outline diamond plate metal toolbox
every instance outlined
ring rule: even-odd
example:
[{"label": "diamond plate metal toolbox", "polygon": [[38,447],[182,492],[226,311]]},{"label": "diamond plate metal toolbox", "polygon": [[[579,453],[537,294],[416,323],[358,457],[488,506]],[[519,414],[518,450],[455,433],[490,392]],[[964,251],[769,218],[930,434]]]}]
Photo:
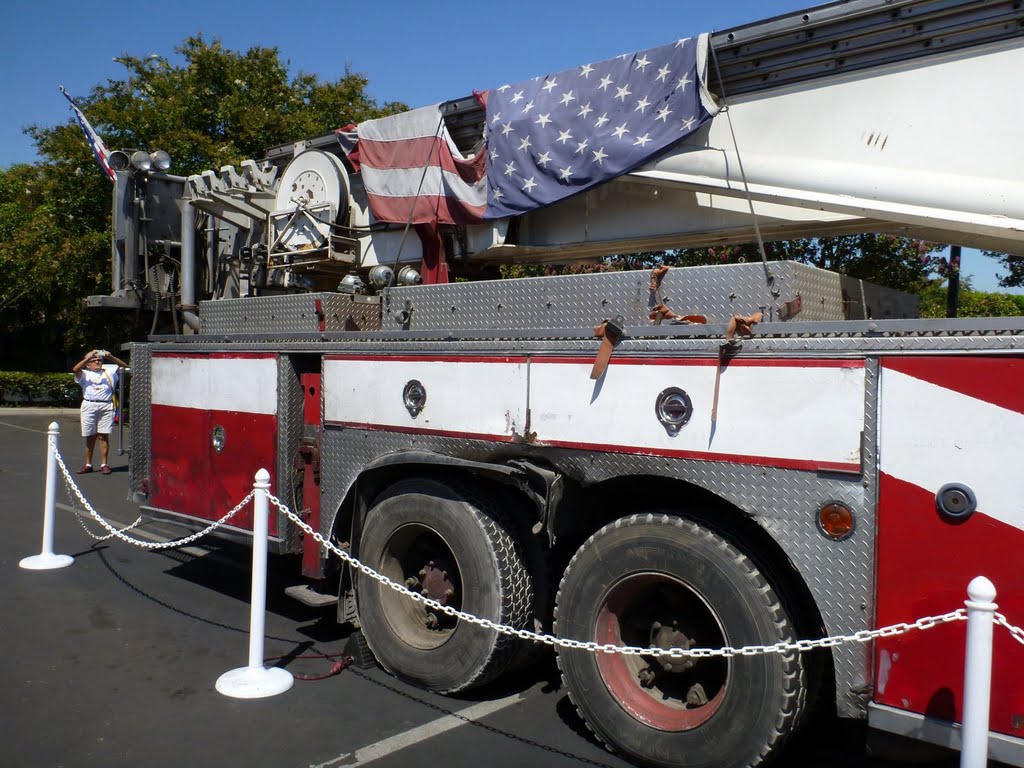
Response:
[{"label": "diamond plate metal toolbox", "polygon": [[613,272],[392,288],[383,294],[383,329],[440,330],[494,329],[499,330],[580,327],[598,324],[602,319],[621,316],[626,325],[649,325],[648,315],[656,304],[663,303],[679,315],[704,315],[710,323],[729,321],[732,315],[764,312],[764,321],[811,321],[846,320],[850,299],[845,299],[840,275],[811,266],[788,261],[770,263],[770,283],[762,263],[751,263],[675,268],[666,273],[658,290],[651,290],[650,271]]},{"label": "diamond plate metal toolbox", "polygon": [[236,334],[312,333],[338,331],[371,331],[380,329],[380,306],[376,297],[354,296],[337,293],[310,293],[304,294],[218,300],[201,302],[199,308],[202,335]]}]

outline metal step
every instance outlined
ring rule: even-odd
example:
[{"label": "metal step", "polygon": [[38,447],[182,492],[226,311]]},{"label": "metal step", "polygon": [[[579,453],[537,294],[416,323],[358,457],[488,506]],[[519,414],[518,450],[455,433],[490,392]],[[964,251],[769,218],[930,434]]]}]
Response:
[{"label": "metal step", "polygon": [[285,588],[285,594],[290,597],[310,607],[316,608],[328,606],[337,604],[338,599],[336,595],[332,595],[321,593],[316,591],[308,584],[296,585]]}]

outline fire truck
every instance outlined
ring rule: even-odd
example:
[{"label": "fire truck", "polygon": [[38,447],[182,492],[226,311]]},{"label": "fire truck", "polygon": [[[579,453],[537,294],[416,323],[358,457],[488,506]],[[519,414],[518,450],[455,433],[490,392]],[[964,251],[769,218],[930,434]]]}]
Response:
[{"label": "fire truck", "polygon": [[[919,320],[911,296],[802,264],[770,261],[668,270],[497,279],[499,263],[570,263],[608,254],[875,231],[1015,254],[1024,251],[1024,110],[1024,11],[1019,1],[845,0],[715,33],[709,39],[705,86],[721,110],[690,137],[621,176],[523,215],[427,229],[379,220],[368,201],[367,183],[337,132],[270,149],[265,157],[183,178],[154,168],[145,153],[116,156],[112,294],[89,299],[95,307],[152,313],[154,334],[130,347],[130,491],[147,513],[199,529],[245,496],[259,467],[270,470],[274,494],[318,533],[411,592],[504,625],[585,641],[657,648],[736,647],[841,636],[956,610],[972,577],[989,576],[1008,619],[1024,619],[1024,323],[1020,318]],[[810,651],[689,660],[558,650],[567,693],[597,737],[634,763],[657,766],[756,765],[780,750],[815,711],[866,720],[873,729],[956,748],[962,714],[963,625],[954,624]],[[309,603],[334,605],[387,671],[426,689],[454,694],[508,675],[535,656],[533,644],[446,615],[340,566],[280,511],[270,519],[270,546],[302,563],[291,593]],[[1002,762],[1024,766],[1024,663],[1010,633],[996,631],[989,753]],[[486,136],[488,113],[476,98],[439,105],[446,141],[469,158]],[[246,510],[214,534],[245,541],[252,534]]]}]

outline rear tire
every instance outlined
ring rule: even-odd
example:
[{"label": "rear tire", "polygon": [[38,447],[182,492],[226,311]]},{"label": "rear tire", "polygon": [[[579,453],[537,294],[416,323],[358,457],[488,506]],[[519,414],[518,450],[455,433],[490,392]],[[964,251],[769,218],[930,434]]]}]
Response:
[{"label": "rear tire", "polygon": [[[775,592],[756,566],[726,539],[695,523],[667,515],[644,514],[616,520],[593,535],[574,555],[559,586],[555,612],[555,633],[561,637],[645,647],[652,645],[702,647],[767,645],[795,639],[792,624]],[[588,725],[602,741],[634,762],[657,767],[757,766],[778,748],[795,726],[804,701],[805,670],[797,652],[696,660],[692,665],[666,658],[663,665],[656,658],[559,649],[558,662],[571,699]]]},{"label": "rear tire", "polygon": [[[514,535],[513,526],[490,496],[468,488],[416,477],[400,481],[374,502],[363,528],[359,548],[361,562],[407,588],[478,617],[519,628],[534,629],[534,587],[525,552],[535,541]],[[359,573],[357,585],[358,618],[368,644],[383,667],[401,679],[436,692],[453,693],[490,682],[517,660],[523,640],[455,619]]]}]

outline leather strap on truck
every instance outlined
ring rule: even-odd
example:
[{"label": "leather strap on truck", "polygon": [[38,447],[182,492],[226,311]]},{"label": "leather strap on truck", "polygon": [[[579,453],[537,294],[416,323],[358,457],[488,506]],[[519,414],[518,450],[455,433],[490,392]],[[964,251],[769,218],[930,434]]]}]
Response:
[{"label": "leather strap on truck", "polygon": [[601,338],[601,343],[590,376],[593,381],[603,377],[615,347],[623,336],[622,318],[617,316],[614,320],[606,319],[594,328],[594,337]]}]

